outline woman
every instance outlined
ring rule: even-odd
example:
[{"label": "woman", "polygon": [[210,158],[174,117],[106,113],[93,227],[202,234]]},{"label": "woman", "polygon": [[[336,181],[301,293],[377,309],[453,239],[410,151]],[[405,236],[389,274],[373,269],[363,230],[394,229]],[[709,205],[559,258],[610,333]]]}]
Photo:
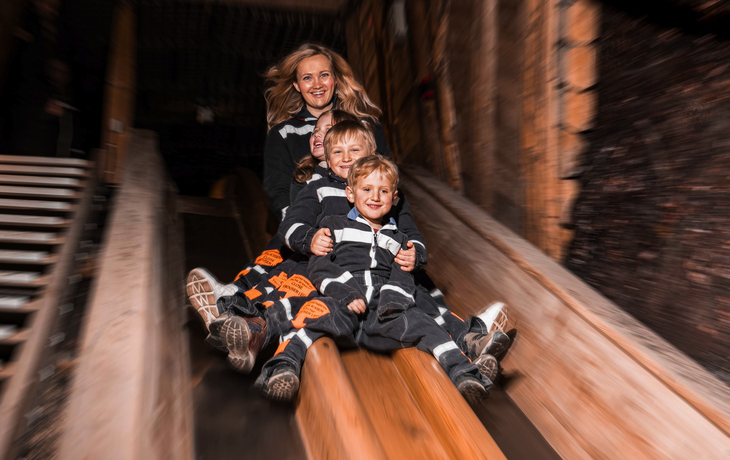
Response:
[{"label": "woman", "polygon": [[[264,189],[269,199],[270,207],[279,220],[283,218],[289,203],[289,192],[293,173],[299,160],[309,154],[309,137],[320,114],[332,108],[338,108],[362,118],[369,118],[376,121],[381,114],[380,110],[368,97],[363,87],[355,78],[351,67],[340,55],[325,47],[312,44],[304,44],[267,71],[265,75],[268,86],[266,91],[268,134],[264,154]],[[375,135],[378,152],[390,156],[381,125],[377,122]]]}]

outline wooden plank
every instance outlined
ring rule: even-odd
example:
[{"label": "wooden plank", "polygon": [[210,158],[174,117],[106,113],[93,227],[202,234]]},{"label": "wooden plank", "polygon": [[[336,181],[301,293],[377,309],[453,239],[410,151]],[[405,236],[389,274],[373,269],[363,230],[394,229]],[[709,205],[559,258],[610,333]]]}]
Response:
[{"label": "wooden plank", "polygon": [[43,276],[41,272],[16,271],[6,270],[0,270],[0,285],[5,286],[37,287],[41,287],[45,285],[47,281],[47,277]]},{"label": "wooden plank", "polygon": [[403,183],[420,229],[429,243],[429,272],[458,314],[467,316],[477,312],[492,300],[503,300],[509,305],[512,324],[517,324],[518,339],[503,364],[507,371],[519,376],[505,390],[562,458],[630,458],[634,459],[719,458],[730,450],[730,389],[709,373],[530,244],[427,175],[425,171],[404,168],[406,178]]},{"label": "wooden plank", "polygon": [[68,225],[70,221],[69,219],[53,216],[32,216],[9,214],[0,214],[0,225],[13,226],[44,227],[63,227]]},{"label": "wooden plank", "polygon": [[342,353],[342,359],[356,393],[359,397],[366,414],[372,422],[375,431],[390,460],[411,459],[450,459],[438,438],[415,402],[391,358],[386,355],[372,353],[362,350]]},{"label": "wooden plank", "polygon": [[40,165],[67,167],[91,168],[92,163],[84,159],[68,158],[46,157],[12,156],[14,155],[0,155],[0,164]]},{"label": "wooden plank", "polygon": [[410,391],[447,452],[452,459],[495,460],[506,460],[501,451],[467,403],[433,357],[414,348],[395,351],[393,360]]},{"label": "wooden plank", "polygon": [[5,243],[16,243],[37,244],[56,245],[60,244],[64,241],[64,237],[56,233],[48,232],[15,231],[15,230],[0,230],[0,242]]},{"label": "wooden plank", "polygon": [[0,296],[0,311],[15,311],[27,306],[31,298],[27,296]]},{"label": "wooden plank", "polygon": [[17,365],[13,362],[0,362],[0,382],[6,381],[12,377],[16,373],[17,369]]},{"label": "wooden plank", "polygon": [[78,179],[73,178],[57,177],[28,176],[24,175],[12,175],[0,174],[0,184],[31,185],[64,186],[68,187],[81,188],[84,186],[84,182]]},{"label": "wooden plank", "polygon": [[301,374],[301,384],[296,407],[296,415],[309,459],[384,459],[388,458],[365,411],[349,378],[334,342],[328,338],[317,340],[309,349]]},{"label": "wooden plank", "polygon": [[47,198],[68,199],[76,199],[80,198],[80,194],[76,191],[71,189],[57,188],[33,187],[9,186],[0,186],[0,196],[21,196]]},{"label": "wooden plank", "polygon": [[182,274],[176,271],[175,281],[167,273],[182,266],[178,258],[173,266],[171,256],[180,252],[179,239],[167,230],[177,214],[162,160],[158,152],[156,135],[152,132],[132,130],[129,163],[108,220],[100,266],[89,297],[76,372],[68,402],[68,423],[58,451],[58,459],[107,458],[111,452],[116,459],[157,459],[168,458],[193,459],[189,364],[182,321],[183,303]]},{"label": "wooden plank", "polygon": [[0,263],[11,263],[34,264],[38,264],[45,265],[55,263],[58,257],[54,254],[50,254],[46,251],[33,251],[11,250],[0,250]]},{"label": "wooden plank", "polygon": [[0,164],[0,173],[27,174],[31,175],[46,176],[77,177],[84,177],[89,173],[85,170],[80,168],[62,167],[36,166]]},{"label": "wooden plank", "polygon": [[71,212],[75,210],[75,206],[72,204],[67,202],[49,201],[31,200],[13,199],[6,199],[0,198],[0,209],[35,210],[43,211],[66,212]]}]

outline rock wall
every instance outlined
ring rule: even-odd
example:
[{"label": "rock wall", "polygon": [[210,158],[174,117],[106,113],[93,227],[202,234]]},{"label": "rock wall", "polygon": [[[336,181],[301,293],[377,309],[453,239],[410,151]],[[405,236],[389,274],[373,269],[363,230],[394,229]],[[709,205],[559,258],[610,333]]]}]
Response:
[{"label": "rock wall", "polygon": [[589,145],[582,161],[581,192],[573,211],[574,238],[566,262],[568,268],[730,384],[730,39],[711,33],[723,29],[686,20],[678,9],[668,8],[661,13],[623,12],[607,5],[603,10],[599,59],[598,112],[594,130],[588,134]]}]

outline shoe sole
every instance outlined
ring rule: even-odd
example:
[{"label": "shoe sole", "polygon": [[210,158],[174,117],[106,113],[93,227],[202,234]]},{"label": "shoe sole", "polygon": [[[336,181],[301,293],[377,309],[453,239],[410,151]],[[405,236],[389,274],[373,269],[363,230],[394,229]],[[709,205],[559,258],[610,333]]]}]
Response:
[{"label": "shoe sole", "polygon": [[493,384],[499,372],[499,364],[497,360],[494,356],[484,354],[474,361],[474,363],[478,368],[480,374],[489,379]]},{"label": "shoe sole", "polygon": [[505,355],[508,350],[510,346],[511,342],[510,338],[505,333],[499,336],[495,335],[492,341],[486,345],[480,354],[480,356],[486,354],[494,356],[498,361]]},{"label": "shoe sole", "polygon": [[299,388],[299,378],[292,372],[284,372],[270,377],[266,387],[263,388],[262,393],[266,398],[277,401],[286,402],[291,401]]},{"label": "shoe sole", "polygon": [[488,392],[479,382],[475,381],[468,380],[459,385],[458,390],[469,404],[473,406],[477,405],[484,400],[489,396]]},{"label": "shoe sole", "polygon": [[188,275],[186,282],[186,293],[191,303],[198,313],[207,329],[214,319],[218,317],[217,302],[213,287],[208,279],[213,276],[206,271],[201,269],[194,269]]},{"label": "shoe sole", "polygon": [[231,366],[238,371],[244,373],[249,373],[253,367],[255,360],[255,355],[249,351],[249,344],[252,334],[247,324],[243,318],[234,316],[225,321],[221,328],[220,339],[229,352],[228,361]]}]

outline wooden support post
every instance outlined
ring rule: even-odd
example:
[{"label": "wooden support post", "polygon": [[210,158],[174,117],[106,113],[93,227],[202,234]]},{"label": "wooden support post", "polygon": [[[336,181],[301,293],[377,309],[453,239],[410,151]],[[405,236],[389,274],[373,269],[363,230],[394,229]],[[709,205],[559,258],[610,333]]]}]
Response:
[{"label": "wooden support post", "polygon": [[456,132],[456,114],[450,70],[450,61],[447,46],[450,11],[450,0],[434,0],[430,14],[430,20],[431,30],[434,38],[432,50],[432,65],[436,79],[437,91],[436,90],[439,106],[439,116],[441,123],[441,134],[443,145],[443,152],[447,169],[447,184],[451,187],[463,194],[463,181],[461,173],[461,162]]},{"label": "wooden support post", "polygon": [[133,6],[128,1],[124,0],[116,5],[110,45],[102,121],[101,147],[107,150],[106,158],[102,163],[102,173],[106,181],[110,183],[118,183],[121,179],[126,157],[129,138],[129,130],[134,126],[135,86],[136,76],[135,55],[136,21]]},{"label": "wooden support post", "polygon": [[521,132],[521,161],[525,184],[525,208],[524,237],[555,260],[559,258],[560,252],[558,148],[557,143],[559,125],[557,99],[557,51],[558,41],[556,20],[559,0],[542,1],[538,0],[525,0],[525,17],[527,21],[527,32],[525,40],[524,82],[523,91],[523,120]]},{"label": "wooden support post", "polygon": [[[429,45],[432,41],[427,26],[427,17],[424,2],[420,0],[407,0],[406,4],[409,27],[410,44],[412,48],[412,62],[414,69],[415,79],[414,83],[418,85],[433,78],[428,65],[431,53]],[[435,100],[427,95],[422,95],[419,102],[421,129],[423,134],[422,143],[422,148],[426,155],[426,164],[429,170],[440,178],[445,179],[446,170],[443,156],[439,147],[441,143],[439,134],[438,113]]]},{"label": "wooden support post", "polygon": [[[477,9],[478,15],[475,19],[478,34],[475,53],[475,64],[473,68],[474,96],[472,122],[474,144],[473,149],[472,174],[476,179],[472,181],[468,196],[483,209],[490,213],[494,213],[494,188],[496,137],[495,133],[496,123],[496,98],[497,64],[498,16],[497,0],[486,0],[478,3]],[[468,170],[466,164],[463,169]]]}]

